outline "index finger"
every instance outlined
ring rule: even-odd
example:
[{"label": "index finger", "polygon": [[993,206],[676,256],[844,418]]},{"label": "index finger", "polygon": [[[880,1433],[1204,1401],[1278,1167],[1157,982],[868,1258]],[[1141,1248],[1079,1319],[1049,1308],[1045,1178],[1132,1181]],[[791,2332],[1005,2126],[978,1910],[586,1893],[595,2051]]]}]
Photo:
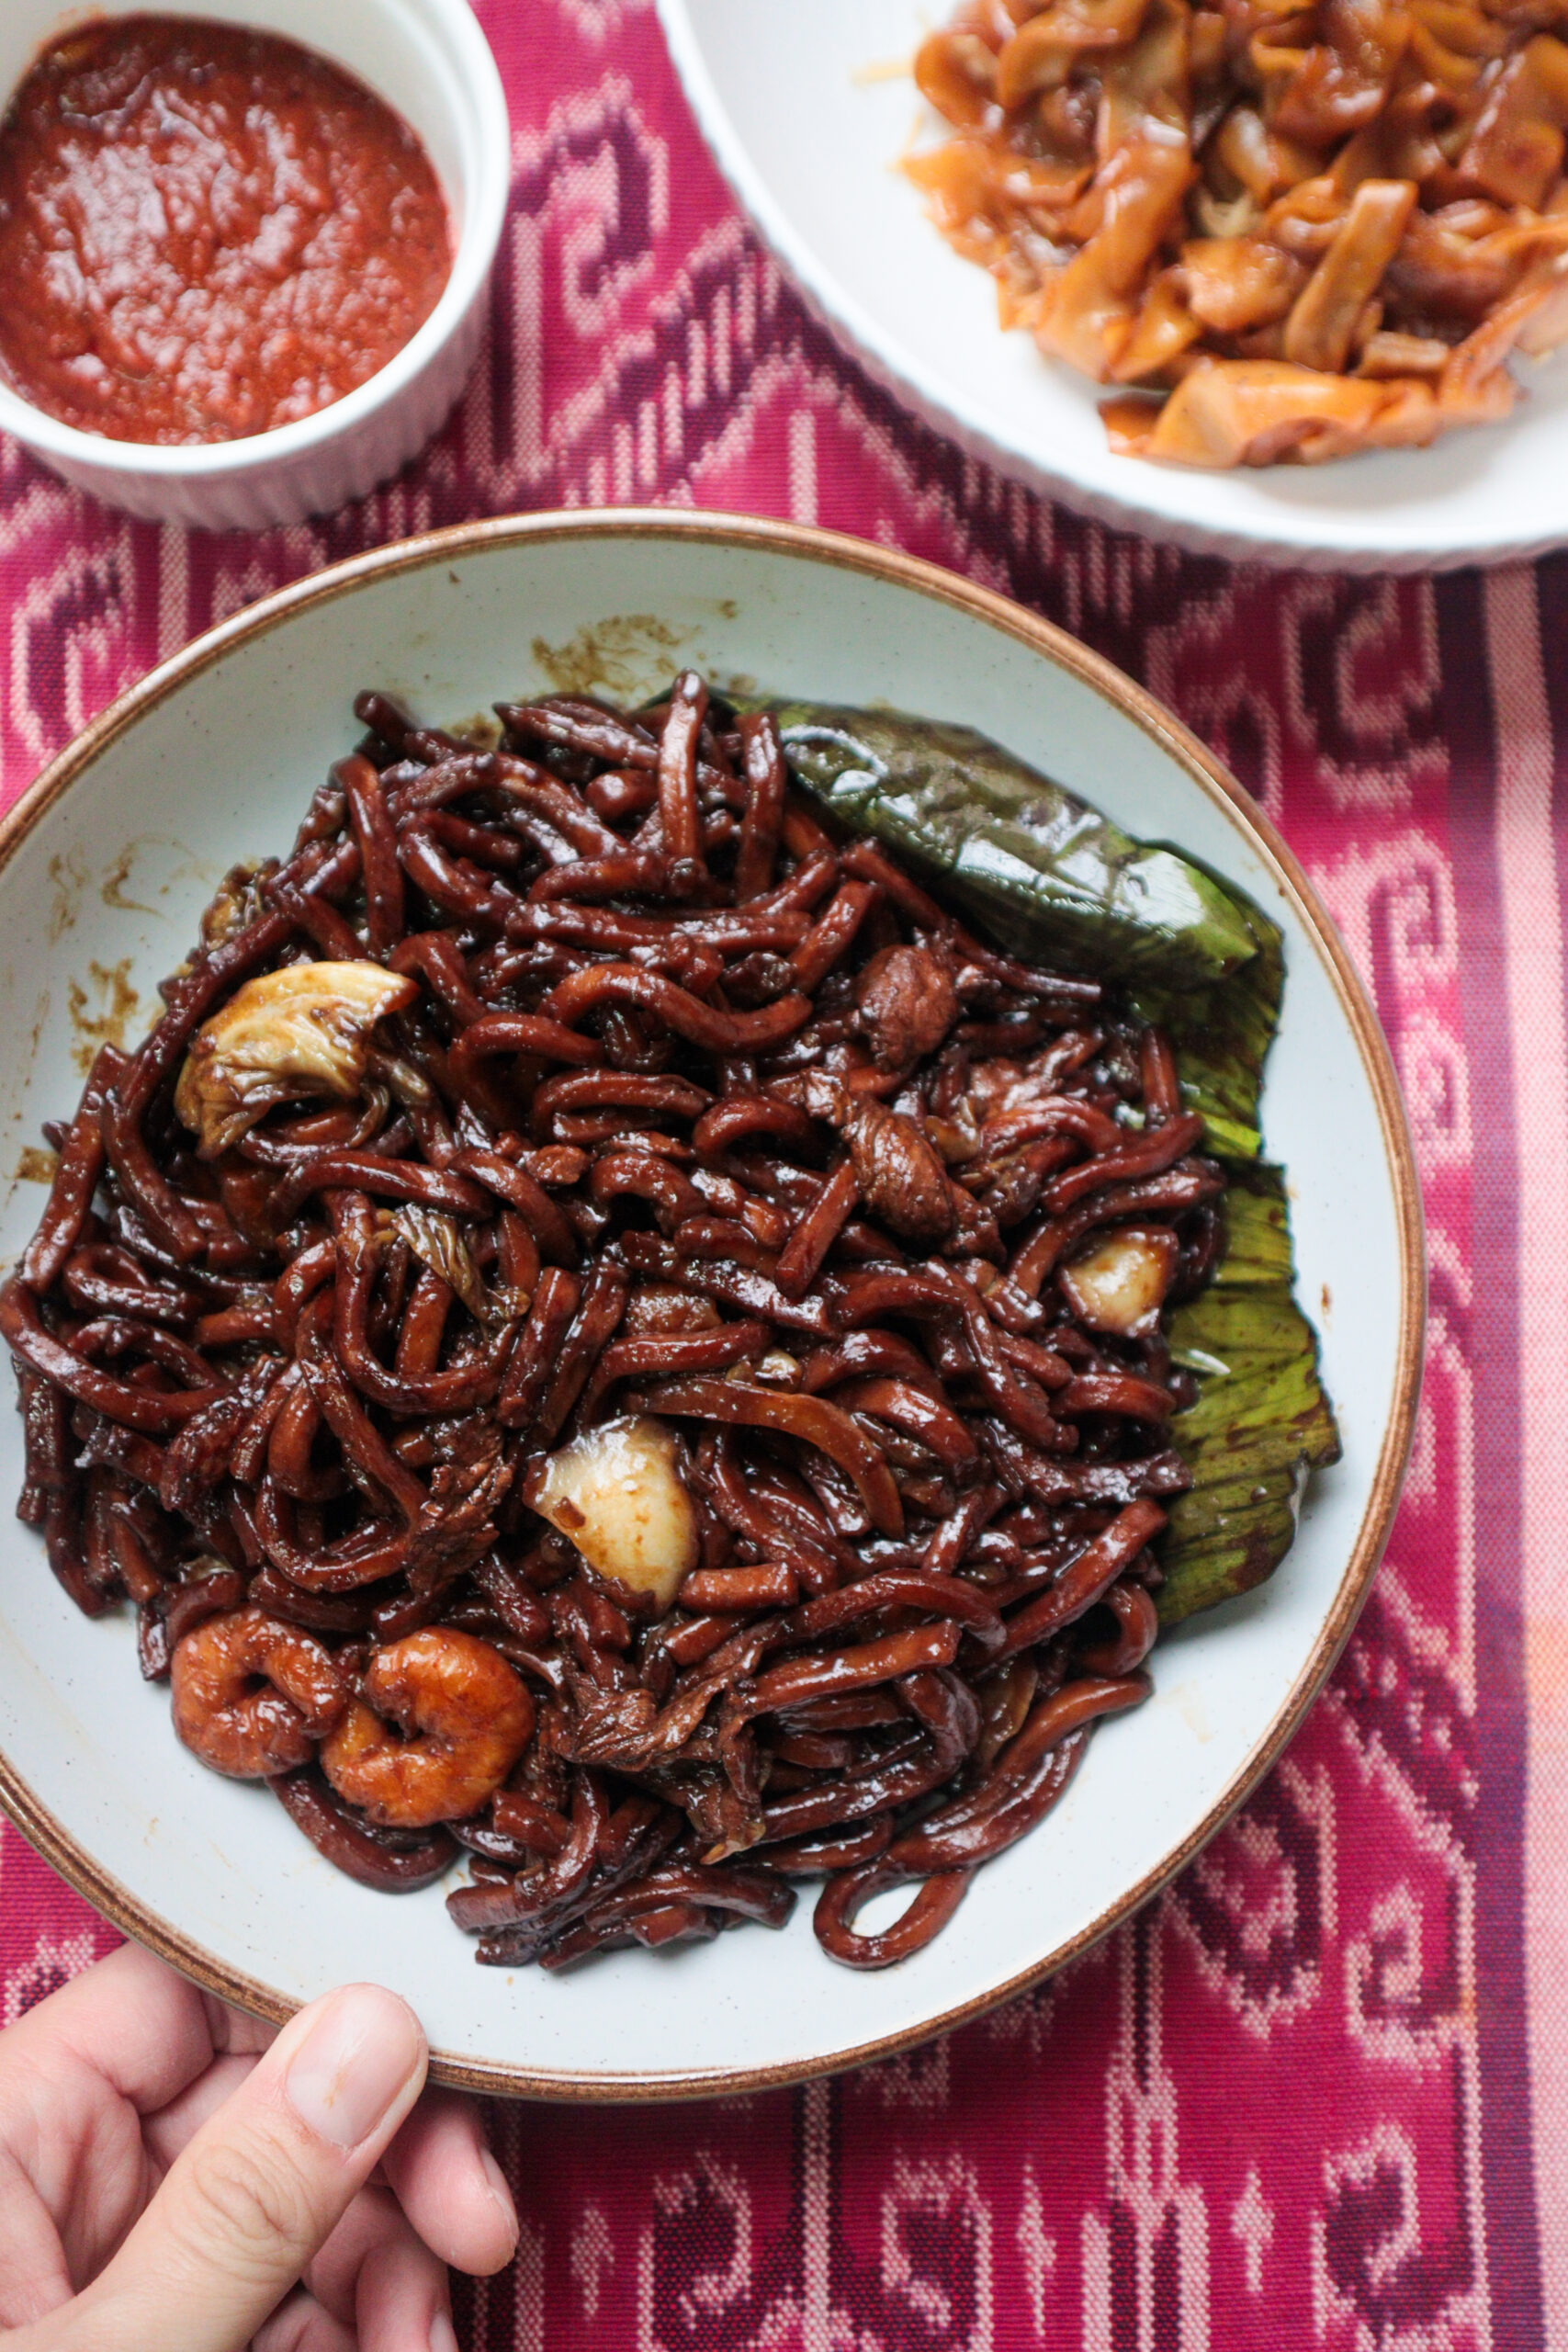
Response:
[{"label": "index finger", "polygon": [[445,2262],[475,2275],[491,2275],[505,2266],[517,2249],[518,2220],[509,2186],[488,2147],[478,2101],[451,2091],[427,2089],[382,2156],[382,2171],[409,2219],[426,2245]]}]

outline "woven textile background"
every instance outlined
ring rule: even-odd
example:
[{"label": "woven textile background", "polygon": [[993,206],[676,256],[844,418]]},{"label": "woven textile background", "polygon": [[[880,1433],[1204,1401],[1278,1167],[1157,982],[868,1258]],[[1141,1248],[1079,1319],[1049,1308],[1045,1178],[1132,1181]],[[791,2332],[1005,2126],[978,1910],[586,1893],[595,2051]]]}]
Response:
[{"label": "woven textile background", "polygon": [[[492,0],[481,9],[512,95],[516,175],[488,355],[461,410],[421,464],[383,494],[329,522],[255,539],[142,527],[74,496],[0,440],[0,793],[7,803],[79,725],[161,656],[277,582],[423,526],[508,509],[648,500],[792,514],[905,546],[1022,598],[1147,682],[1231,763],[1303,855],[1376,992],[1410,1103],[1430,1224],[1433,1317],[1415,1466],[1388,1559],[1348,1652],[1301,1737],[1249,1807],[1159,1905],[1046,1988],[916,2055],[801,2092],[659,2111],[509,2109],[496,2124],[525,2223],[521,2256],[502,2278],[459,2291],[459,2332],[472,2351],[976,2352],[1045,2345],[1090,2352],[1521,2351],[1568,2345],[1568,1052],[1562,1000],[1568,712],[1568,564],[1398,584],[1240,571],[1104,533],[1011,488],[903,417],[808,319],[736,215],[674,85],[649,0]],[[8,2020],[114,1939],[8,1830],[0,1843],[0,1996]]]}]

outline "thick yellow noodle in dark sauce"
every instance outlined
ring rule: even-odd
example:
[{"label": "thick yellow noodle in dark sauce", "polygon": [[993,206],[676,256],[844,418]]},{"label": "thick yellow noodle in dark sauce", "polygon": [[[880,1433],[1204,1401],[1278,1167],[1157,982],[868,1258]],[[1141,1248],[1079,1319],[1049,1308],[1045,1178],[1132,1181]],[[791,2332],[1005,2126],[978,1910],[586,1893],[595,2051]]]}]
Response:
[{"label": "thick yellow noodle in dark sauce", "polygon": [[[1223,1180],[1182,1102],[1168,1042],[1090,983],[992,952],[873,843],[830,839],[790,779],[773,718],[732,710],[690,672],[635,716],[570,696],[503,707],[495,750],[422,727],[376,692],[355,706],[367,734],[317,793],[290,855],[229,878],[144,1045],[100,1052],[60,1154],[44,1220],[0,1301],[27,1429],[24,1520],[41,1529],[53,1572],[89,1617],[129,1599],[148,1679],[171,1679],[177,1731],[215,1769],[266,1783],[326,1856],[373,1886],[426,1885],[466,1849],[472,1875],[447,1901],[486,1962],[562,1966],[605,1948],[710,1936],[739,1918],[782,1925],[802,1879],[821,1879],[816,1932],[836,1960],[878,1967],[919,1949],[955,1909],[976,1868],[1043,1819],[1076,1772],[1095,1721],[1145,1696],[1165,1499],[1188,1484],[1167,1424],[1193,1391],[1163,1337],[1163,1310],[1208,1281],[1223,1241]],[[681,1540],[663,1589],[600,1555],[565,1470],[610,1434],[653,1465],[633,1502]],[[915,1889],[896,1925],[862,1935],[855,1917],[874,1893]]]}]

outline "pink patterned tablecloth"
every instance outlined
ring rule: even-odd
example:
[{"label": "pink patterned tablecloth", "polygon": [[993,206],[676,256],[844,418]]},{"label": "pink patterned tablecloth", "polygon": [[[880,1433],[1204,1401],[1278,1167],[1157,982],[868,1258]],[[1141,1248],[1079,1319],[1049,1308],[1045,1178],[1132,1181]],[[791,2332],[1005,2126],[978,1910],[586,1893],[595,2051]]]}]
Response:
[{"label": "pink patterned tablecloth", "polygon": [[[1160,1903],[1046,1987],[916,2054],[807,2090],[659,2111],[512,2108],[496,2123],[525,2224],[514,2267],[458,2295],[463,2344],[494,2352],[614,2346],[670,2352],[1208,2352],[1208,2346],[1517,2352],[1568,2344],[1568,1059],[1563,1001],[1568,560],[1479,576],[1360,582],[1236,570],[1106,533],[1012,487],[905,418],[805,313],[728,200],[674,82],[649,0],[491,0],[482,8],[514,110],[514,195],[487,356],[461,409],[420,465],[363,507],[269,537],[202,537],[136,525],[71,492],[0,440],[0,792],[7,804],[76,728],[158,658],[274,584],[423,526],[512,509],[651,500],[795,515],[903,546],[1005,590],[1077,633],[1165,697],[1236,770],[1302,854],[1375,990],[1409,1100],[1430,1221],[1432,1317],[1415,1464],[1386,1566],[1328,1692],[1257,1799]],[[0,1994],[8,2020],[115,1939],[8,1829],[0,1844]]]}]

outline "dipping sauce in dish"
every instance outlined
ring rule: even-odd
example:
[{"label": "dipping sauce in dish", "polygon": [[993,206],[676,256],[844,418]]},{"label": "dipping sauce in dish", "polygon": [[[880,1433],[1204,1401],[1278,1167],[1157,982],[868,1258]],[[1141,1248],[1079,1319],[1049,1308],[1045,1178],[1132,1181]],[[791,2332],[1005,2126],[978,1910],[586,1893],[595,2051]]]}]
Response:
[{"label": "dipping sauce in dish", "polygon": [[0,368],[21,397],[63,423],[112,439],[169,445],[225,441],[259,434],[315,413],[370,379],[404,346],[435,306],[451,271],[452,247],[445,199],[427,154],[402,119],[350,74],[286,39],[203,20],[144,16],[101,21],[63,35],[41,53],[15,94],[0,129]]}]

